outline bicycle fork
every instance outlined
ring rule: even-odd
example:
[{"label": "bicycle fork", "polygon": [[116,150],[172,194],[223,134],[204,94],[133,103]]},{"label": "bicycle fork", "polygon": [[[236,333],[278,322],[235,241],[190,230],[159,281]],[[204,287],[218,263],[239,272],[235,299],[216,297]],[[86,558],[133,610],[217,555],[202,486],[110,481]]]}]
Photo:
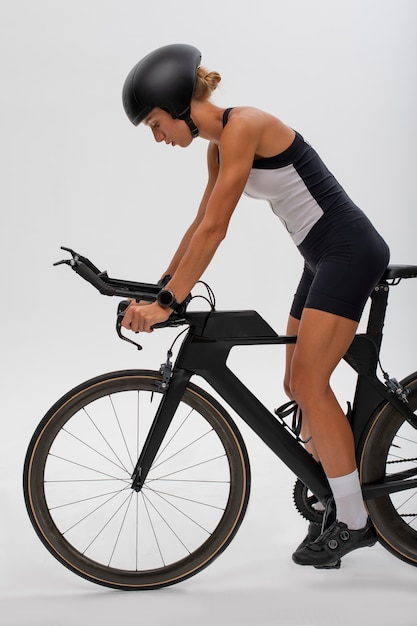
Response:
[{"label": "bicycle fork", "polygon": [[149,471],[153,463],[164,438],[170,425],[180,401],[183,396],[192,374],[191,372],[176,369],[175,374],[172,378],[163,395],[154,419],[131,478],[132,482],[131,488],[137,492],[140,492],[146,480]]}]

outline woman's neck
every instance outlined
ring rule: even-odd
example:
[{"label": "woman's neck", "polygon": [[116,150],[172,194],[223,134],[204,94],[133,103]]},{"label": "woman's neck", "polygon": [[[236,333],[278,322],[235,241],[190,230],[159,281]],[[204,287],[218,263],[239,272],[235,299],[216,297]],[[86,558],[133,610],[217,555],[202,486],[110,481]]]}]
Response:
[{"label": "woman's neck", "polygon": [[223,120],[222,122],[224,108],[218,107],[209,101],[201,101],[193,100],[191,104],[191,117],[199,130],[199,136],[204,139],[211,141],[215,143],[219,143],[221,134],[223,129]]}]

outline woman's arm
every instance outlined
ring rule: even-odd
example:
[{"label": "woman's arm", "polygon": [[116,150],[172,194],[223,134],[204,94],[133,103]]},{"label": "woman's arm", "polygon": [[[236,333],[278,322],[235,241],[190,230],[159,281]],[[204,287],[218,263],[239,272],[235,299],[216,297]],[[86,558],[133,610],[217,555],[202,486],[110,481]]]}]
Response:
[{"label": "woman's arm", "polygon": [[[226,233],[231,217],[243,191],[252,166],[259,138],[259,128],[238,118],[233,124],[229,123],[223,131],[219,147],[221,158],[220,166],[216,165],[217,175],[213,169],[209,175],[209,182],[196,218],[188,230],[172,260],[169,269],[173,270],[172,277],[165,287],[172,292],[178,302],[184,301],[209,264]],[[145,306],[132,306],[127,309],[122,325],[138,332],[152,332],[152,325],[167,320],[172,310],[160,308],[158,302]],[[216,146],[211,146],[209,162],[214,157]]]},{"label": "woman's arm", "polygon": [[195,285],[209,264],[221,242],[225,238],[230,220],[246,184],[252,165],[259,139],[259,127],[249,123],[244,119],[238,119],[227,125],[223,131],[219,148],[220,152],[220,165],[215,182],[207,201],[203,215],[194,231],[174,273],[166,288],[173,292],[178,302],[182,301]]},{"label": "woman's arm", "polygon": [[207,205],[217,179],[219,169],[218,154],[218,149],[217,145],[210,143],[208,147],[207,156],[208,180],[205,191],[201,200],[197,214],[194,220],[185,233],[167,269],[162,276],[168,275],[173,276],[176,271],[181,260],[185,253],[196,230],[204,217]]}]

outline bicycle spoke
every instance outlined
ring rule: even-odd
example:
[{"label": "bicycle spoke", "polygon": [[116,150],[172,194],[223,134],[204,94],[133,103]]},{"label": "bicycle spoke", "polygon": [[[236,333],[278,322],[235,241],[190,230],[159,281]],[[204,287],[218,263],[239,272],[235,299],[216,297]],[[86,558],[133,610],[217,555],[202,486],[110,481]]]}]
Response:
[{"label": "bicycle spoke", "polygon": [[215,461],[219,459],[224,457],[226,455],[219,455],[219,456],[211,458],[189,466],[182,468],[179,469],[170,473],[150,479],[149,482],[152,482],[156,480],[165,480],[170,476],[187,471],[194,468],[203,466],[204,465]]},{"label": "bicycle spoke", "polygon": [[48,539],[46,545],[58,554],[62,563],[75,563],[74,571],[88,571],[93,579],[144,580],[160,577],[161,581],[198,570],[231,540],[237,523],[245,509],[242,502],[242,454],[236,444],[238,435],[230,434],[228,422],[214,406],[215,400],[205,401],[203,389],[180,402],[141,491],[133,490],[130,467],[135,467],[143,444],[147,439],[162,397],[157,384],[159,379],[145,373],[139,384],[129,382],[130,374],[120,384],[116,374],[104,381],[102,394],[94,381],[85,399],[76,394],[74,402],[63,404],[62,423],[51,427],[36,470],[34,500],[39,503],[40,513],[35,519],[47,520],[42,536]]},{"label": "bicycle spoke", "polygon": [[203,502],[199,500],[188,498],[175,494],[171,494],[167,492],[163,492],[158,490],[156,490],[150,487],[146,487],[150,490],[158,495],[164,496],[163,495],[167,496],[181,500],[191,502],[198,505],[212,508],[220,510],[224,510],[224,507],[222,507],[216,506],[206,502]]},{"label": "bicycle spoke", "polygon": [[[87,514],[85,515],[70,527],[63,531],[62,530],[63,535],[67,534],[70,531],[83,522],[89,517],[98,511],[102,508],[107,504],[112,501],[115,497],[121,493],[121,491],[117,492],[109,498],[104,502],[92,510]],[[132,496],[131,495],[130,493],[128,497]]]},{"label": "bicycle spoke", "polygon": [[117,514],[122,508],[126,502],[129,502],[132,497],[133,493],[130,493],[127,497],[114,512],[100,529],[94,537],[90,542],[83,552],[84,555],[89,549],[108,526],[113,519],[114,519]]},{"label": "bicycle spoke", "polygon": [[[50,453],[48,457],[54,458],[84,469],[107,476],[109,479],[113,480],[122,481],[126,482],[126,479],[121,478],[104,472],[95,468],[84,465],[73,460],[69,459]],[[58,480],[54,482],[59,482]]]},{"label": "bicycle spoke", "polygon": [[95,499],[102,498],[102,497],[113,496],[119,493],[125,489],[121,490],[120,490],[109,492],[102,494],[91,496],[90,497],[77,500],[75,500],[62,504],[55,506],[50,507],[49,511],[51,511],[62,508],[80,504],[85,502],[89,502]]},{"label": "bicycle spoke", "polygon": [[155,528],[151,518],[147,504],[146,499],[143,493],[141,494],[142,496],[144,505],[153,534],[155,542],[157,546],[160,557],[163,564],[165,566],[166,564],[164,560],[160,545],[158,539],[157,533],[155,532]]},{"label": "bicycle spoke", "polygon": [[123,430],[121,426],[117,412],[114,405],[113,400],[111,395],[108,396],[108,397],[112,407],[115,418],[117,422],[122,439],[126,450],[130,460],[132,469],[134,468],[134,463],[130,454],[130,453],[125,437]]},{"label": "bicycle spoke", "polygon": [[127,516],[132,500],[132,498],[133,494],[132,493],[128,500],[128,504],[120,526],[119,531],[116,538],[110,558],[108,562],[109,566],[112,561],[112,559],[115,553],[120,537],[126,521]]},{"label": "bicycle spoke", "polygon": [[100,452],[95,448],[84,441],[83,440],[72,433],[65,428],[64,429],[63,427],[62,432],[68,433],[67,434],[75,439],[84,446],[91,450],[104,459],[108,461],[115,466],[120,469],[127,472],[127,468],[123,465],[122,464],[120,460],[120,464],[116,463],[108,457]]},{"label": "bicycle spoke", "polygon": [[[153,493],[159,497],[170,506],[197,526],[204,531],[209,535],[211,534],[210,531],[205,528],[194,519],[187,515],[184,511],[177,507],[171,502],[167,498],[163,497],[162,493],[152,490],[152,494]],[[189,503],[190,502],[196,503],[196,501],[188,499]]]},{"label": "bicycle spoke", "polygon": [[[386,482],[404,481],[405,485],[407,480],[417,476],[417,458],[415,455],[417,448],[417,441],[412,432],[408,423],[404,423],[396,434],[392,442],[388,452]],[[413,512],[417,503],[417,491],[415,487],[411,486],[411,491],[407,490],[391,494],[391,500],[398,514],[405,523],[411,528],[415,523],[417,519],[417,514]],[[396,467],[406,467],[398,471],[387,471],[396,469]]]},{"label": "bicycle spoke", "polygon": [[[162,515],[155,505],[152,502],[149,498],[148,499],[144,493],[143,495],[144,499],[148,501],[148,503],[154,510],[159,517],[166,526],[177,539],[186,551],[190,555],[190,551],[172,527],[168,522],[166,518]],[[165,560],[164,563],[165,565]]]},{"label": "bicycle spoke", "polygon": [[191,414],[192,414],[193,410],[191,408],[190,412],[186,416],[183,421],[174,432],[170,438],[168,440],[165,446],[160,448],[161,449],[155,459],[154,463],[154,467],[157,467],[156,463],[170,444],[171,443],[187,421]]},{"label": "bicycle spoke", "polygon": [[90,421],[106,445],[111,451],[114,455],[118,462],[123,468],[126,472],[128,471],[124,464],[110,443],[96,423],[91,416],[90,416],[85,407],[83,407],[83,411],[87,416]]},{"label": "bicycle spoke", "polygon": [[140,409],[140,393],[141,392],[137,391],[136,404],[136,454],[136,458],[139,458],[140,442],[140,414],[141,416]]},{"label": "bicycle spoke", "polygon": [[[162,464],[166,463],[186,450],[188,450],[190,447],[199,442],[208,435],[212,432],[212,429],[206,433],[203,434],[191,442],[162,461],[158,464],[154,464],[152,469],[154,470],[161,466]],[[166,445],[165,450],[167,447]]]},{"label": "bicycle spoke", "polygon": [[[88,433],[81,436],[78,431],[66,426],[57,442],[58,450],[73,450],[72,456],[57,454],[51,450],[47,458],[65,467],[84,472],[84,477],[80,478],[63,470],[62,479],[55,478],[45,483],[68,489],[73,485],[83,483],[88,492],[82,497],[73,497],[60,489],[50,506],[50,513],[61,515],[57,519],[63,535],[78,543],[83,554],[91,554],[103,562],[102,545],[105,536],[109,549],[106,564],[123,562],[130,530],[134,528],[134,569],[144,567],[144,557],[151,568],[158,565],[146,555],[148,543],[146,539],[151,534],[161,561],[165,567],[174,553],[178,559],[184,557],[177,549],[173,549],[171,536],[186,555],[191,553],[188,541],[196,541],[189,532],[193,528],[204,534],[206,538],[210,536],[227,504],[227,491],[230,487],[230,476],[221,479],[218,473],[218,464],[226,460],[225,452],[191,462],[193,458],[197,459],[203,451],[210,448],[211,436],[215,434],[212,427],[198,434],[199,418],[191,422],[190,417],[195,411],[191,409],[181,418],[161,447],[141,494],[136,494],[136,507],[132,508],[133,492],[126,495],[120,503],[119,498],[132,484],[125,465],[103,429],[105,423],[99,425],[97,416],[92,415],[93,406],[89,411],[82,408],[98,437],[97,443],[87,439]],[[135,448],[139,452],[141,415],[145,406],[138,391],[135,402]],[[129,448],[116,403],[109,394],[111,409],[124,450]],[[115,480],[123,485],[119,490],[95,492],[94,485]],[[213,501],[212,494],[205,500],[202,490],[204,484],[208,488],[224,485],[224,491],[217,494],[217,501]],[[103,441],[107,450],[111,450],[111,457],[98,448],[98,441]],[[157,488],[162,482],[173,487],[172,493]],[[110,471],[109,466],[127,473],[126,477],[121,477]],[[70,513],[67,525],[60,521],[65,509]],[[89,454],[90,465],[79,461]],[[88,534],[90,538],[87,547],[81,547]],[[208,518],[201,512],[205,510],[214,512]],[[123,512],[119,525],[114,523]],[[104,413],[100,410],[98,416],[103,420]],[[89,535],[100,519],[94,534]],[[91,464],[91,453],[97,462]],[[79,423],[75,421],[75,427],[81,428]],[[143,524],[146,517],[148,529]],[[176,485],[183,485],[178,492]],[[92,473],[102,477],[90,477]],[[141,507],[146,514],[143,519]]]}]

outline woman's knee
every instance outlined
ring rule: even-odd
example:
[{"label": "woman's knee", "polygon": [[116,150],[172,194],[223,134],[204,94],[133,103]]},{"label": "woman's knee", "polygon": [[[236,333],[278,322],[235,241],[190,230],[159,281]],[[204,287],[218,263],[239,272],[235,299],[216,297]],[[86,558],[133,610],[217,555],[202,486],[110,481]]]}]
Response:
[{"label": "woman's knee", "polygon": [[299,405],[303,404],[302,399],[303,401],[303,386],[300,380],[297,376],[293,374],[289,380],[287,386],[288,391],[287,395],[296,401]]},{"label": "woman's knee", "polygon": [[329,381],[319,380],[317,376],[314,367],[304,368],[293,367],[290,378],[288,382],[288,388],[291,396],[297,403],[301,407],[307,408],[309,403],[310,402],[314,402],[316,397],[324,393],[328,387]]}]

